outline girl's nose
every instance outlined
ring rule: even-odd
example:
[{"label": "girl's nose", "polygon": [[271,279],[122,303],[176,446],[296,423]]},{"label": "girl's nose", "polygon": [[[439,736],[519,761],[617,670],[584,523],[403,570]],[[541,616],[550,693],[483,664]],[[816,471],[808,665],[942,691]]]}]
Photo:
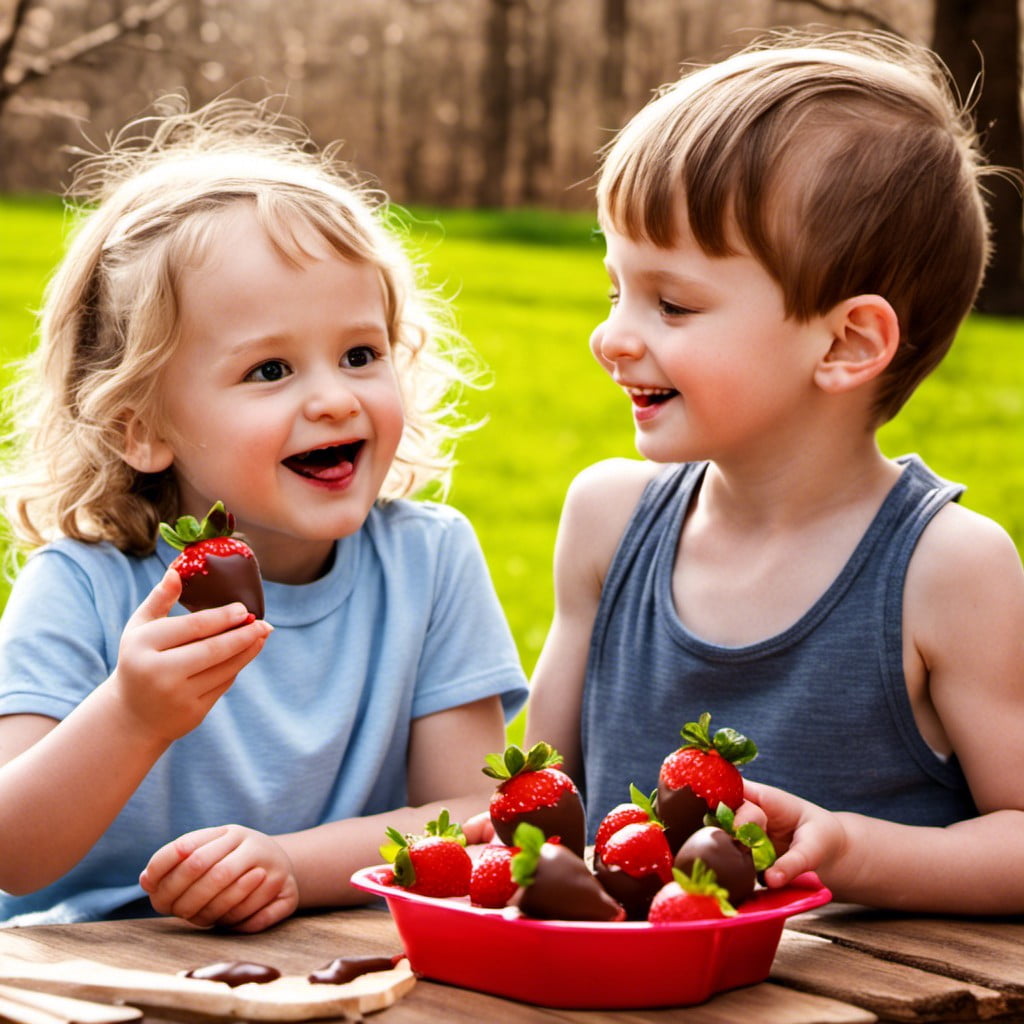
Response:
[{"label": "girl's nose", "polygon": [[305,402],[305,415],[309,420],[330,419],[342,420],[357,416],[361,407],[357,395],[345,380],[336,375],[322,377],[313,382]]}]

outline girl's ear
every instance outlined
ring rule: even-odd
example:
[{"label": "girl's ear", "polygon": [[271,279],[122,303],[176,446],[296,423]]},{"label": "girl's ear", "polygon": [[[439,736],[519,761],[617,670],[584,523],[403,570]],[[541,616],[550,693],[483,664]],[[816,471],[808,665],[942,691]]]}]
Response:
[{"label": "girl's ear", "polygon": [[161,472],[170,467],[173,462],[173,453],[169,445],[133,410],[127,410],[123,416],[124,436],[123,458],[132,468],[141,473],[151,474]]},{"label": "girl's ear", "polygon": [[859,295],[840,303],[830,311],[826,318],[833,335],[832,344],[815,370],[815,383],[827,393],[839,393],[852,390],[875,379],[882,374],[893,358],[899,345],[900,330],[897,316],[889,302],[879,295]]}]

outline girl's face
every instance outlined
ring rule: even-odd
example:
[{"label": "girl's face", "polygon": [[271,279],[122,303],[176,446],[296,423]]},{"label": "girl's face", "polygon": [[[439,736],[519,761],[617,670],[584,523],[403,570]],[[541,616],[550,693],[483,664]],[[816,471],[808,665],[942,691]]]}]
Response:
[{"label": "girl's face", "polygon": [[632,401],[637,449],[646,457],[656,462],[743,459],[800,442],[804,412],[817,393],[812,378],[815,365],[832,341],[823,319],[802,323],[786,318],[781,287],[751,255],[743,254],[721,258],[708,257],[684,228],[675,247],[665,249],[606,230],[607,267],[611,283],[612,306],[608,318],[595,329],[591,338],[592,353]]},{"label": "girl's face", "polygon": [[241,204],[217,220],[208,253],[200,265],[187,269],[180,281],[182,342],[162,381],[168,432],[163,441],[181,491],[181,514],[203,515],[214,501],[221,498],[256,551],[264,576],[280,582],[305,583],[322,572],[336,538],[353,533],[362,525],[383,484],[403,432],[403,410],[388,334],[382,283],[374,266],[342,260],[310,229],[298,227],[298,237],[315,258],[293,265],[276,252],[250,207]]}]

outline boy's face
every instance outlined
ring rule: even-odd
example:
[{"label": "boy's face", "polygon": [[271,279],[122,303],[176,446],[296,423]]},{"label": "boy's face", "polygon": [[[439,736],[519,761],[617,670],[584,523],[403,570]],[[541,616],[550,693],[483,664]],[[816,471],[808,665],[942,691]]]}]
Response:
[{"label": "boy's face", "polygon": [[217,220],[206,259],[183,274],[180,286],[182,339],[179,352],[164,375],[162,392],[170,435],[166,438],[185,513],[202,516],[216,499],[222,499],[255,549],[265,576],[284,582],[303,582],[320,572],[335,539],[358,530],[379,493],[403,432],[402,403],[392,358],[381,282],[375,267],[339,259],[320,238],[300,228],[299,237],[316,258],[294,266],[279,255],[247,206],[240,205]]},{"label": "boy's face", "polygon": [[765,269],[745,251],[730,257],[710,257],[698,246],[684,223],[674,247],[666,249],[605,230],[612,303],[608,318],[593,331],[590,344],[593,354],[631,400],[638,452],[655,462],[744,460],[787,450],[802,441],[806,410],[820,395],[813,383],[813,369],[833,340],[822,318],[802,324],[785,316],[782,290]]}]

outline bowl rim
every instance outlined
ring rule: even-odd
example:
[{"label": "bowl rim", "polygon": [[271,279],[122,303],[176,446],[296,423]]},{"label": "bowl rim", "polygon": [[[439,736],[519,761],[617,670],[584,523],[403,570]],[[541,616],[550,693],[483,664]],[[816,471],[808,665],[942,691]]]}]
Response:
[{"label": "bowl rim", "polygon": [[738,907],[736,916],[690,921],[654,923],[640,921],[603,922],[599,921],[543,920],[525,917],[514,908],[485,908],[473,906],[466,897],[440,898],[420,895],[386,883],[383,879],[392,874],[391,865],[381,864],[357,870],[350,878],[355,887],[383,898],[387,901],[397,900],[477,917],[503,919],[516,928],[549,932],[607,931],[611,928],[615,934],[714,930],[746,926],[783,917],[787,918],[817,908],[831,901],[832,893],[812,871],[801,875],[781,889],[761,889]]}]

